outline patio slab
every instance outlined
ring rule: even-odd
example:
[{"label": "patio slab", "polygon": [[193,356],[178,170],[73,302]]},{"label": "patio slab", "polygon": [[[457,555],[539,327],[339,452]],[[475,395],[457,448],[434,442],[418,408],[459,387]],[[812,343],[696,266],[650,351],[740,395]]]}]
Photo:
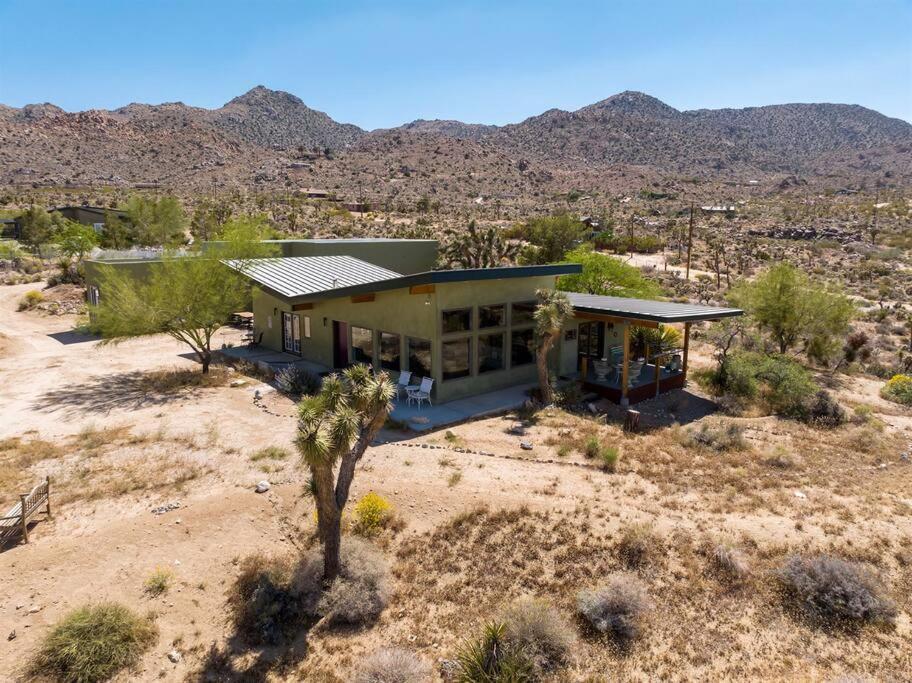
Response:
[{"label": "patio slab", "polygon": [[323,375],[329,373],[331,369],[318,363],[306,360],[292,354],[274,351],[266,348],[249,348],[245,346],[227,347],[219,350],[225,355],[233,358],[267,366],[273,370],[279,370],[292,365],[303,368],[317,375]]},{"label": "patio slab", "polygon": [[[408,405],[404,396],[397,401],[390,417],[396,421],[405,422],[414,431],[424,432],[486,415],[507,411],[519,407],[529,398],[528,391],[535,384],[525,384],[437,405],[429,406],[425,403],[420,409],[414,404]],[[413,422],[414,418],[422,419],[422,422]]]}]

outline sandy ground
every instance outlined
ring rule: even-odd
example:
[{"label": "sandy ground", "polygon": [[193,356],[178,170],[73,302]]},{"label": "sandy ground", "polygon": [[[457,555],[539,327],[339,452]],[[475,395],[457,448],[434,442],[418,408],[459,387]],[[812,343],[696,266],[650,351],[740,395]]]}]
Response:
[{"label": "sandy ground", "polygon": [[[161,636],[140,667],[117,680],[197,680],[205,653],[232,638],[224,606],[226,588],[237,574],[237,560],[253,552],[280,553],[299,547],[313,529],[311,504],[300,496],[306,476],[293,455],[279,462],[250,461],[250,454],[269,445],[293,450],[294,420],[262,411],[251,400],[257,382],[174,393],[149,392],[138,379],[148,370],[197,367],[178,343],[160,336],[107,347],[69,332],[75,319],[15,312],[15,303],[28,286],[0,287],[0,309],[5,319],[0,357],[0,436],[43,440],[60,446],[60,456],[31,465],[29,476],[51,472],[63,482],[55,518],[33,526],[30,543],[0,552],[0,680],[15,680],[48,627],[74,606],[109,598],[156,613]],[[401,441],[369,449],[355,480],[354,498],[374,489],[391,499],[406,528],[384,544],[401,554],[396,575],[407,576],[417,561],[402,554],[410,544],[433,549],[435,531],[458,514],[486,504],[491,510],[519,508],[578,525],[577,542],[607,543],[627,523],[649,520],[665,538],[747,537],[759,563],[789,547],[851,547],[860,553],[875,545],[899,552],[912,536],[912,471],[898,462],[899,449],[912,445],[911,412],[879,400],[876,381],[853,380],[839,391],[851,401],[872,405],[887,426],[868,437],[868,427],[848,427],[832,438],[837,447],[875,437],[884,449],[863,450],[854,460],[833,462],[828,445],[802,427],[770,418],[742,419],[749,453],[715,457],[680,446],[680,431],[717,419],[697,393],[678,393],[659,404],[642,404],[648,434],[624,439],[617,430],[560,414],[540,414],[524,436],[535,444],[533,451],[520,450],[518,437],[507,433],[516,416],[489,418],[418,437],[385,434]],[[565,681],[613,669],[623,680],[724,678],[818,680],[861,669],[877,678],[891,678],[912,660],[909,597],[905,596],[895,632],[848,643],[793,626],[781,613],[728,605],[716,613],[711,600],[668,599],[670,614],[651,647],[634,657],[620,658],[590,644]],[[413,647],[434,664],[451,655],[461,638],[496,601],[529,589],[536,580],[526,575],[477,598],[437,603],[441,620],[427,624],[428,600],[441,585],[400,580],[394,601],[374,629],[312,637],[308,657],[289,673],[270,673],[271,679],[344,681],[361,654],[382,643]],[[594,427],[620,443],[623,463],[616,475],[603,474],[577,451],[559,454],[559,447]],[[676,595],[686,572],[678,555],[669,555],[667,572],[647,576],[655,591]],[[142,582],[157,567],[169,567],[177,577],[175,587],[160,599],[145,596]],[[805,465],[790,473],[772,470],[761,463],[777,445],[788,447]],[[494,577],[523,569],[525,560],[515,557],[476,580],[479,591]],[[571,605],[574,585],[567,579],[550,588],[560,605]],[[520,527],[488,549],[491,558],[510,552]],[[701,647],[686,644],[687,623],[703,621]],[[579,566],[605,563],[607,550],[589,549]],[[274,484],[266,495],[255,494],[253,484],[266,477]],[[92,446],[89,437],[104,428],[111,443]],[[136,477],[148,477],[145,489],[116,486]],[[891,582],[899,592],[910,587],[908,571]],[[152,507],[179,502],[180,508],[155,516]],[[276,412],[290,415],[294,406],[275,398]],[[90,483],[103,480],[109,494],[95,495]],[[179,664],[166,659],[173,646],[184,654]],[[216,344],[237,339],[236,331],[224,330]],[[798,661],[810,641],[815,657]],[[888,558],[879,567],[895,573],[897,564]],[[682,427],[667,419],[672,412],[689,423]],[[82,479],[70,470],[95,467]],[[724,632],[727,649],[711,644]],[[1,491],[4,507],[16,491]],[[167,470],[154,469],[157,460],[169,463]]]}]

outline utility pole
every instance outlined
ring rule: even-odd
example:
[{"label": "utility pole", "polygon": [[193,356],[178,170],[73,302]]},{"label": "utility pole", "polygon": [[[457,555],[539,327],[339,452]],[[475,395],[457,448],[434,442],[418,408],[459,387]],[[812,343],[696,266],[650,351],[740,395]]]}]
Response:
[{"label": "utility pole", "polygon": [[694,203],[691,201],[690,209],[687,251],[686,274],[685,279],[689,281],[689,276],[691,265],[691,260],[692,244],[694,220]]},{"label": "utility pole", "polygon": [[877,211],[879,200],[879,192],[876,192],[872,212],[871,239],[872,244],[876,244],[877,228]]}]

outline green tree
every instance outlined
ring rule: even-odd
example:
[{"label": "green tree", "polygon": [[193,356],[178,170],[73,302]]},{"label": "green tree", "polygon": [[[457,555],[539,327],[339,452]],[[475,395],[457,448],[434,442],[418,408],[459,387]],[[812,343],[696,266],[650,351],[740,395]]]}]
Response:
[{"label": "green tree", "polygon": [[121,219],[119,215],[112,211],[106,211],[104,215],[104,227],[100,237],[100,245],[105,248],[114,249],[125,249],[130,247],[134,243],[135,239],[134,229],[128,221]]},{"label": "green tree", "polygon": [[[92,325],[110,343],[148,334],[165,333],[189,346],[202,364],[202,373],[207,373],[212,359],[211,338],[233,313],[245,307],[249,297],[249,283],[243,274],[250,258],[273,255],[272,246],[242,238],[234,239],[212,246],[204,252],[185,256],[169,254],[155,264],[147,280],[139,280],[128,272],[110,267],[104,268],[99,284],[100,304],[92,308]],[[232,268],[225,264],[223,260],[230,260]]]},{"label": "green tree", "polygon": [[564,292],[542,289],[537,292],[538,302],[534,315],[536,327],[536,358],[540,390],[542,401],[545,405],[550,405],[553,401],[553,393],[550,380],[548,365],[548,355],[558,337],[565,322],[573,313],[572,305]]},{"label": "green tree", "polygon": [[318,533],[324,552],[324,581],[327,585],[337,578],[341,569],[340,553],[342,512],[348,501],[356,465],[384,423],[391,408],[390,402],[394,394],[394,386],[385,372],[375,376],[367,365],[355,365],[338,374],[331,375],[325,379],[319,393],[304,399],[299,405],[297,446],[311,473],[318,518]]},{"label": "green tree", "polygon": [[573,250],[566,255],[565,262],[581,264],[583,268],[582,273],[562,276],[558,282],[558,288],[564,291],[579,292],[591,294],[652,299],[661,295],[662,291],[658,284],[644,277],[638,269],[628,265],[614,257],[594,252],[586,244]]},{"label": "green tree", "polygon": [[41,207],[33,205],[18,217],[21,228],[20,241],[33,248],[51,242],[55,230],[59,227],[60,221],[55,219],[51,214]]},{"label": "green tree", "polygon": [[838,350],[839,342],[847,333],[855,312],[855,304],[838,289],[814,281],[790,264],[782,263],[771,268],[751,282],[742,283],[732,291],[731,300],[746,310],[761,330],[771,336],[782,355],[802,342],[809,356],[817,360],[825,360]]},{"label": "green tree", "polygon": [[230,204],[218,201],[207,200],[202,201],[195,207],[190,226],[190,232],[196,241],[208,241],[216,237],[231,217],[232,209]]},{"label": "green tree", "polygon": [[533,219],[520,228],[519,234],[532,245],[523,250],[522,259],[525,263],[534,264],[556,263],[564,259],[566,254],[586,238],[588,229],[585,225],[576,218],[567,214]]},{"label": "green tree", "polygon": [[518,254],[519,248],[517,244],[509,242],[504,236],[501,230],[492,226],[485,229],[478,229],[475,221],[471,219],[465,231],[450,228],[445,231],[446,240],[441,251],[441,256],[448,265],[456,265],[463,268],[493,268],[514,260]]},{"label": "green tree", "polygon": [[128,201],[126,210],[135,232],[135,241],[144,246],[176,246],[185,242],[186,217],[180,204],[176,198],[167,196],[156,199],[135,195]]},{"label": "green tree", "polygon": [[99,244],[99,236],[93,227],[84,225],[77,222],[68,221],[56,234],[54,240],[64,255],[69,259],[80,263],[87,253]]}]

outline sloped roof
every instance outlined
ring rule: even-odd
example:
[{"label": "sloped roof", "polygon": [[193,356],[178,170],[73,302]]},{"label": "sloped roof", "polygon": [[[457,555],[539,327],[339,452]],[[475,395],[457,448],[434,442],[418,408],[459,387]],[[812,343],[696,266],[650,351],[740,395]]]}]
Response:
[{"label": "sloped roof", "polygon": [[743,315],[742,309],[664,302],[659,301],[568,292],[567,295],[575,311],[588,312],[622,318],[668,323],[683,322],[692,322]]},{"label": "sloped roof", "polygon": [[402,274],[372,264],[350,256],[337,255],[335,256],[317,256],[253,259],[245,261],[226,261],[227,265],[238,270],[255,282],[277,293],[289,298],[309,295],[402,277]]}]

